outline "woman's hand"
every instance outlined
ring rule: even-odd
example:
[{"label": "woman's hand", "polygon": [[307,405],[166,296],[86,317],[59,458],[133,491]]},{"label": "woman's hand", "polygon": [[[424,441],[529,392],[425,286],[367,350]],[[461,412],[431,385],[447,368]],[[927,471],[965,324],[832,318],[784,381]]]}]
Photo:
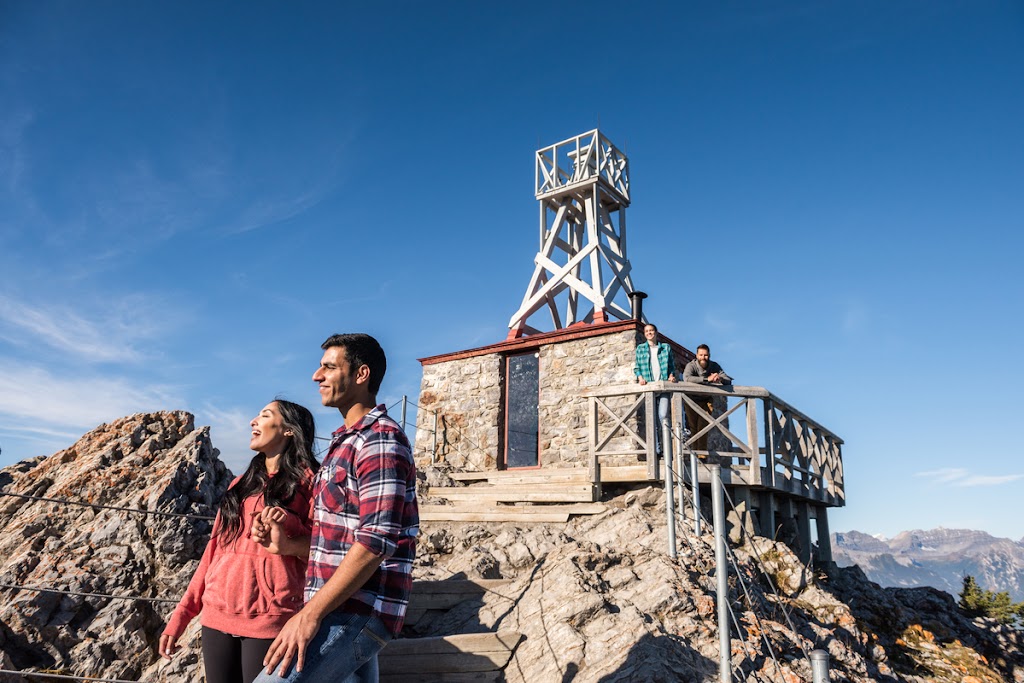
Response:
[{"label": "woman's hand", "polygon": [[275,554],[283,554],[282,542],[286,539],[283,524],[288,514],[282,507],[271,506],[265,508],[253,518],[250,534],[251,539],[269,552]]},{"label": "woman's hand", "polygon": [[294,556],[306,560],[309,554],[310,538],[308,534],[290,537],[286,533],[284,523],[289,514],[285,509],[278,507],[266,507],[254,517],[250,533],[251,539],[271,554]]},{"label": "woman's hand", "polygon": [[166,659],[170,660],[172,655],[176,653],[180,649],[176,642],[177,638],[169,633],[165,633],[160,637],[159,644],[159,654]]}]

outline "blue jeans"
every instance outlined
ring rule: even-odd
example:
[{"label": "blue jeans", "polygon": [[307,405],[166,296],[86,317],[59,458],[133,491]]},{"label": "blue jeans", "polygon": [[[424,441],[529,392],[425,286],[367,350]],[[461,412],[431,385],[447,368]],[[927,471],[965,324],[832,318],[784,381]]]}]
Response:
[{"label": "blue jeans", "polygon": [[286,678],[277,676],[280,666],[279,662],[273,673],[269,673],[264,669],[253,683],[317,683],[331,681],[339,683],[376,683],[379,677],[377,654],[392,637],[378,617],[334,612],[325,617],[316,635],[307,646],[302,673],[296,671],[294,659]]},{"label": "blue jeans", "polygon": [[655,433],[656,452],[661,455],[663,450],[661,442],[663,425],[668,423],[669,412],[670,408],[670,393],[660,393],[655,395],[655,401],[657,405],[658,420],[656,424]]}]

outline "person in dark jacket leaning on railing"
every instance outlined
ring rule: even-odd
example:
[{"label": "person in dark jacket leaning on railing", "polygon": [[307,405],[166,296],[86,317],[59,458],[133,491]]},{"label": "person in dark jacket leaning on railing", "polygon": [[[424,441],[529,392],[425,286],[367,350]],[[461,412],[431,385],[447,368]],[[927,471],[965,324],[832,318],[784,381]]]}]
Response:
[{"label": "person in dark jacket leaning on railing", "polygon": [[[726,374],[718,363],[710,359],[710,349],[705,343],[697,347],[696,358],[685,366],[683,374],[683,382],[689,382],[707,384],[732,385],[732,378]],[[691,433],[696,433],[702,429],[708,424],[708,420],[700,416],[690,405],[686,404],[685,411],[687,426]],[[689,396],[709,414],[713,415],[713,396],[706,394],[694,394]],[[697,439],[691,446],[695,451],[707,451],[708,432]]]}]

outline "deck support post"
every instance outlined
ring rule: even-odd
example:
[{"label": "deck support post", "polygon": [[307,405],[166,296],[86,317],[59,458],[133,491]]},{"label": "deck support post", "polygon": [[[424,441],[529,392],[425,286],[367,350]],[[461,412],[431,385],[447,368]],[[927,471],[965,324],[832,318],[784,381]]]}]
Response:
[{"label": "deck support post", "polygon": [[815,515],[818,543],[818,557],[815,559],[824,564],[831,564],[833,560],[831,547],[829,526],[827,516],[827,507],[824,505],[819,505],[815,507]]},{"label": "deck support post", "polygon": [[809,512],[810,506],[806,501],[801,500],[796,503],[796,514],[797,530],[799,541],[799,557],[806,566],[811,560],[812,555]]},{"label": "deck support post", "polygon": [[670,425],[667,420],[661,424],[662,436],[662,450],[665,458],[664,475],[664,484],[666,499],[666,509],[668,528],[668,534],[669,556],[673,559],[677,558],[676,537],[676,524],[674,500],[675,496],[675,488],[673,480],[673,463],[671,443]]},{"label": "deck support post", "polygon": [[721,466],[716,464],[710,466],[712,495],[717,587],[717,608],[720,653],[719,676],[720,683],[731,683],[731,643],[729,627],[728,590],[728,567],[726,555],[725,513]]}]

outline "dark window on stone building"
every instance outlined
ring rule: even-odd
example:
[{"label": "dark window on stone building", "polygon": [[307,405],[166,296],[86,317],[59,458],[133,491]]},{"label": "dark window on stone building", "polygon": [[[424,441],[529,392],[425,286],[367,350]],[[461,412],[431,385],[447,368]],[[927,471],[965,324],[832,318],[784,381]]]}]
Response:
[{"label": "dark window on stone building", "polygon": [[505,408],[505,467],[510,468],[535,467],[539,465],[538,447],[539,354],[531,352],[507,357]]}]

